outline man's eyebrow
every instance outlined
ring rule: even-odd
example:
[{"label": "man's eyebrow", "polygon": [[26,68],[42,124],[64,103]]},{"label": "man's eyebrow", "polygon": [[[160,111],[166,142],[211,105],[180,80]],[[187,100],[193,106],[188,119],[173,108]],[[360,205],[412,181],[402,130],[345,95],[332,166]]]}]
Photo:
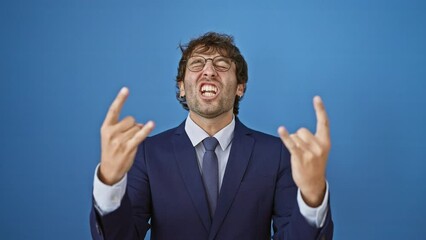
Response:
[{"label": "man's eyebrow", "polygon": [[219,54],[215,55],[208,54],[198,53],[194,53],[190,56],[200,56],[204,57],[208,55],[210,57],[211,55],[212,58],[217,57],[219,56],[223,57],[225,57]]}]

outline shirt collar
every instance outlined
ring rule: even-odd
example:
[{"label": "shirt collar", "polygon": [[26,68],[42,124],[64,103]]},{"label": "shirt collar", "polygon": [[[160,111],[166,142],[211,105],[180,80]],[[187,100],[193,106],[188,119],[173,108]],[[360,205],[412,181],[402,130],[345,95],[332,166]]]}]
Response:
[{"label": "shirt collar", "polygon": [[[190,118],[189,113],[185,123],[185,130],[193,146],[195,147],[207,137],[209,137],[208,133],[207,133]],[[222,150],[223,151],[228,147],[232,140],[234,134],[235,124],[235,117],[233,116],[231,123],[230,123],[218,132],[213,136],[217,139]]]}]

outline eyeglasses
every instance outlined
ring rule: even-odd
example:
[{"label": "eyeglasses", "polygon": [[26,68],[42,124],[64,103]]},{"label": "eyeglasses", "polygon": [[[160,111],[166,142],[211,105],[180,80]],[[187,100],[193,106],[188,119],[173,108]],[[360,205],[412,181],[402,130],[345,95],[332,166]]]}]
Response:
[{"label": "eyeglasses", "polygon": [[214,68],[217,71],[221,72],[225,72],[229,70],[231,66],[233,60],[230,58],[225,57],[221,56],[217,56],[213,58],[205,58],[201,56],[192,56],[194,57],[190,57],[187,61],[187,67],[190,71],[194,72],[198,72],[204,69],[205,66],[208,60],[211,60]]}]

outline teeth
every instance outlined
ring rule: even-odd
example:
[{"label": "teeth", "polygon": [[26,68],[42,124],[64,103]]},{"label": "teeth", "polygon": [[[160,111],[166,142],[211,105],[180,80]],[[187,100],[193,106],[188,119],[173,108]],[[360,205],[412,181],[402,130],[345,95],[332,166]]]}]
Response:
[{"label": "teeth", "polygon": [[210,85],[203,85],[201,89],[202,92],[216,93],[217,91],[217,87]]}]

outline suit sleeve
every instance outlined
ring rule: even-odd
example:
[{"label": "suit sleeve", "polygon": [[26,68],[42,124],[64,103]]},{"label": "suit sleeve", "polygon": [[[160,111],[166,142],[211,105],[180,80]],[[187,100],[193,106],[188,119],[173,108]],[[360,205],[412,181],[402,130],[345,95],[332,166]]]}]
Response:
[{"label": "suit sleeve", "polygon": [[290,153],[282,145],[279,168],[276,181],[276,186],[273,213],[273,226],[274,234],[272,239],[277,240],[331,240],[333,237],[333,224],[331,216],[331,211],[329,207],[323,228],[317,228],[309,224],[305,218],[300,212],[297,202],[297,187],[292,178],[290,160]]},{"label": "suit sleeve", "polygon": [[126,191],[120,204],[119,208],[103,216],[98,212],[93,203],[90,218],[90,222],[92,238],[98,240],[108,239],[133,240],[143,240],[150,227],[149,221],[151,216],[151,197],[146,163],[145,159],[144,142],[139,147],[132,167],[128,173],[128,179]]}]

